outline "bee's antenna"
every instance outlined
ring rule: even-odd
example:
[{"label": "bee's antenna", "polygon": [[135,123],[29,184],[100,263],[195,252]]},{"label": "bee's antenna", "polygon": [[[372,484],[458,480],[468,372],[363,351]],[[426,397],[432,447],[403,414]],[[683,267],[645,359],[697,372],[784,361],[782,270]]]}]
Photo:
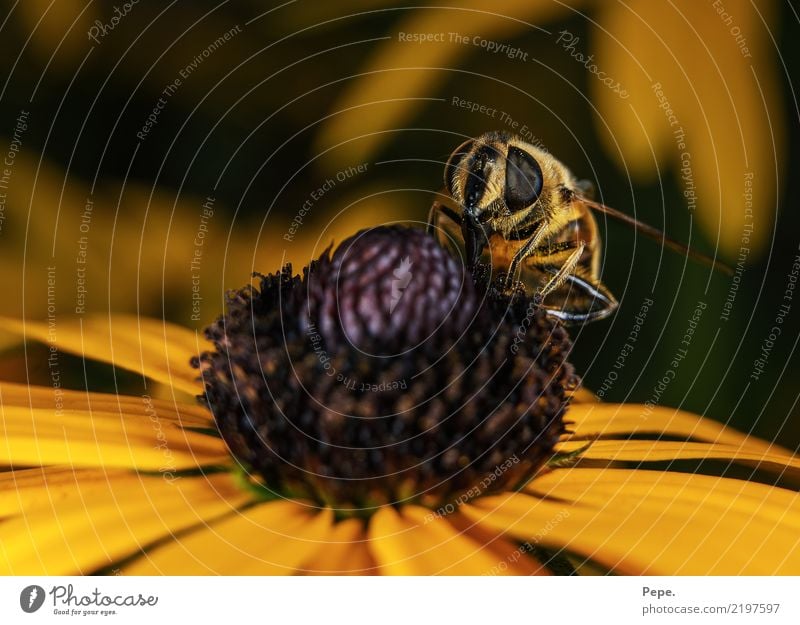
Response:
[{"label": "bee's antenna", "polygon": [[730,276],[734,274],[733,269],[724,263],[698,252],[670,238],[661,231],[635,219],[620,211],[589,199],[579,196],[581,201],[591,208],[625,223],[653,239],[660,242],[665,246],[692,259],[710,266],[720,272]]}]

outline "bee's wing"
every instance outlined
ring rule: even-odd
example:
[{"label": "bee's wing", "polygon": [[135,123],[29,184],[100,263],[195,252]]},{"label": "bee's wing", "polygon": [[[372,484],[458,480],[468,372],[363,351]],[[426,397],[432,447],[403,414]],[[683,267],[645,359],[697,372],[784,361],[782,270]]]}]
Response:
[{"label": "bee's wing", "polygon": [[[605,285],[597,279],[590,278],[591,272],[579,266],[574,273],[569,275],[561,286],[548,294],[541,307],[550,315],[567,324],[581,324],[607,317],[617,308],[618,302]],[[526,264],[522,270],[522,279],[528,289],[534,291],[545,283],[557,272],[557,268],[546,268],[538,269]]]}]

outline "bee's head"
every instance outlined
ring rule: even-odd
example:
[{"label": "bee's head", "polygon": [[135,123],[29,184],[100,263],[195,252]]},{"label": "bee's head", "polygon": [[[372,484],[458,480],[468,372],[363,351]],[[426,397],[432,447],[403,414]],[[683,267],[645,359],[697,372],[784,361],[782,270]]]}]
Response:
[{"label": "bee's head", "polygon": [[480,223],[485,223],[494,218],[512,218],[533,208],[542,193],[545,181],[542,169],[539,162],[532,152],[541,152],[524,142],[504,133],[488,133],[476,139],[466,141],[454,151],[447,163],[445,171],[445,184],[449,193],[463,208],[467,215]]}]

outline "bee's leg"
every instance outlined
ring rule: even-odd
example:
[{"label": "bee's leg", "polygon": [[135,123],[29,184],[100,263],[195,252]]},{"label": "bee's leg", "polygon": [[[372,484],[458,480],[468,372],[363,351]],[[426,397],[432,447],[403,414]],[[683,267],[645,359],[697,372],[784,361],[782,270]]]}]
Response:
[{"label": "bee's leg", "polygon": [[569,276],[573,274],[578,263],[586,247],[586,243],[581,241],[564,263],[550,279],[545,286],[540,289],[534,296],[535,300],[540,303],[546,298],[548,294],[560,287]]},{"label": "bee's leg", "polygon": [[570,286],[576,289],[576,303],[580,303],[579,307],[571,309],[563,309],[557,312],[549,309],[548,314],[554,315],[563,322],[570,324],[580,324],[605,318],[614,312],[619,307],[616,299],[606,286],[600,281],[592,276],[591,271],[582,270],[580,264],[571,275],[567,276],[566,282],[570,282]]},{"label": "bee's leg", "polygon": [[434,235],[437,222],[437,216],[440,212],[459,225],[463,223],[460,215],[437,200],[435,200],[431,206],[429,211],[426,230],[428,234]]},{"label": "bee's leg", "polygon": [[538,248],[543,238],[544,233],[544,229],[540,228],[517,252],[509,265],[508,273],[506,277],[505,284],[506,290],[510,289],[514,282],[515,277],[520,264]]},{"label": "bee's leg", "polygon": [[467,268],[472,271],[477,266],[483,250],[488,244],[485,233],[482,226],[465,214],[461,222],[463,239],[465,243],[466,259]]},{"label": "bee's leg", "polygon": [[427,221],[426,230],[427,234],[431,235],[435,235],[435,228],[436,218],[437,214],[441,207],[438,201],[434,201],[431,206],[429,210]]}]

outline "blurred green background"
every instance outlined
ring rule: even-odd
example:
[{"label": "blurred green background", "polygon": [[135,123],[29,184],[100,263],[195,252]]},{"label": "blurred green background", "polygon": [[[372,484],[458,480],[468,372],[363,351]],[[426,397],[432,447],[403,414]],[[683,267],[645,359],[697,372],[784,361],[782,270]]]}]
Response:
[{"label": "blurred green background", "polygon": [[[201,327],[221,311],[224,290],[247,283],[252,270],[272,271],[288,260],[298,267],[359,228],[392,221],[422,222],[442,179],[443,161],[464,138],[517,123],[580,177],[594,180],[602,200],[735,267],[743,245],[748,248],[734,292],[732,279],[672,254],[618,223],[604,224],[603,279],[622,302],[615,318],[574,330],[574,361],[589,389],[603,389],[604,401],[643,403],[653,398],[660,379],[673,376],[657,403],[695,411],[795,449],[800,443],[798,336],[800,332],[800,294],[791,302],[783,297],[800,241],[800,222],[790,182],[800,165],[795,79],[800,61],[798,17],[790,2],[693,2],[512,1],[443,3],[335,2],[162,2],[112,3],[28,0],[3,5],[0,30],[0,145],[7,161],[0,187],[0,278],[5,286],[1,314],[46,319],[49,303],[59,319],[110,311],[159,316],[190,327]],[[0,376],[38,381],[46,375],[45,350],[23,352],[7,338]],[[671,365],[699,300],[706,305],[680,365]],[[791,305],[758,376],[752,376],[783,303]],[[625,347],[644,300],[653,300],[632,350]],[[80,276],[85,290],[85,312],[76,313]],[[91,385],[101,389],[109,382],[99,367]],[[454,105],[454,98],[484,106],[483,112]],[[303,211],[303,223],[292,232],[292,220]],[[56,282],[48,293],[48,270]],[[729,316],[721,318],[733,293]]]}]

